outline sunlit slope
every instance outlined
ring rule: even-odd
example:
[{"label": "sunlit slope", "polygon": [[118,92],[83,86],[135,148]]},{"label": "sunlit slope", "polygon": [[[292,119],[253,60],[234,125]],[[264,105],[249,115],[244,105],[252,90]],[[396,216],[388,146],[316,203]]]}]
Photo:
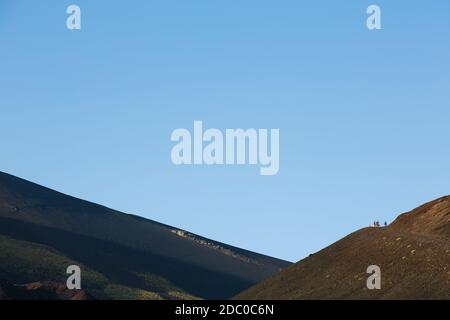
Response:
[{"label": "sunlit slope", "polygon": [[[315,254],[297,263],[238,295],[236,299],[450,299],[450,239],[449,235],[450,215],[450,197],[445,197],[426,204],[408,213],[403,214],[387,228],[366,228],[356,232]],[[378,265],[381,269],[381,290],[368,290],[366,283],[369,276],[366,271],[369,265]]]}]

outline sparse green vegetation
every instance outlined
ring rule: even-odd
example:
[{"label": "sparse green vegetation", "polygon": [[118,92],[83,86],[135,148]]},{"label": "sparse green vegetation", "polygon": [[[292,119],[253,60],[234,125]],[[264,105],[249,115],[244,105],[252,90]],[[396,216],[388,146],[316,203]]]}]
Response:
[{"label": "sparse green vegetation", "polygon": [[[0,278],[5,277],[14,280],[20,284],[44,280],[49,280],[57,282],[65,283],[67,278],[66,269],[68,265],[78,265],[82,268],[83,276],[82,285],[85,290],[94,297],[98,299],[129,300],[159,300],[163,298],[157,293],[141,289],[111,283],[106,277],[74,260],[67,257],[50,247],[25,241],[17,240],[1,235],[0,236]],[[174,296],[184,297],[184,299],[189,299],[190,295],[174,288],[168,281],[160,277],[145,275],[145,278],[149,285],[153,285],[160,290],[174,290]]]},{"label": "sparse green vegetation", "polygon": [[108,284],[108,280],[101,274],[92,270],[78,262],[68,258],[61,253],[47,246],[14,239],[0,235],[0,275],[7,274],[22,282],[30,282],[39,281],[43,279],[66,283],[67,275],[66,270],[69,265],[79,265],[83,271],[83,286],[87,288],[94,289],[103,288]]},{"label": "sparse green vegetation", "polygon": [[171,299],[192,300],[200,299],[192,295],[177,287],[168,280],[157,275],[143,273],[139,273],[135,275],[137,275],[142,279],[145,286],[150,288],[155,291],[160,293],[165,296]]},{"label": "sparse green vegetation", "polygon": [[154,292],[148,291],[141,289],[133,288],[121,285],[113,284],[106,286],[102,293],[97,293],[98,297],[103,299],[124,300],[163,300],[163,298],[158,294]]}]

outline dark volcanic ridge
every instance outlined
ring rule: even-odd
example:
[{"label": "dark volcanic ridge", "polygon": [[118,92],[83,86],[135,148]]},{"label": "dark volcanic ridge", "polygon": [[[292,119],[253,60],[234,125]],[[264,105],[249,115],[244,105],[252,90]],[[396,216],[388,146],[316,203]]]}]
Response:
[{"label": "dark volcanic ridge", "polygon": [[82,288],[89,295],[97,299],[226,299],[272,275],[291,263],[208,239],[183,230],[140,217],[123,213],[89,202],[66,195],[5,173],[0,173],[0,278],[14,284],[33,283],[65,283],[67,278],[66,267],[73,264],[82,266]]}]

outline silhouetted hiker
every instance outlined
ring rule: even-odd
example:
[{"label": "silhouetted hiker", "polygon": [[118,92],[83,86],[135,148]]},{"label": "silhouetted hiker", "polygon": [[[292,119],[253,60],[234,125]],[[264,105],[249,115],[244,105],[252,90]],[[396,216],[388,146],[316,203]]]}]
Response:
[{"label": "silhouetted hiker", "polygon": [[385,220],[384,224],[385,228],[387,226],[387,222]]}]

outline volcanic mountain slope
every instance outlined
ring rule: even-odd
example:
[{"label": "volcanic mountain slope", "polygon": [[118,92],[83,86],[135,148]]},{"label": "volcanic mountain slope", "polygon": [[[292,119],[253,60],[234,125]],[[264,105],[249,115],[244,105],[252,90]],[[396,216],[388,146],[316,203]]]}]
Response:
[{"label": "volcanic mountain slope", "polygon": [[289,265],[290,263],[207,239],[185,231],[136,216],[126,214],[92,203],[71,197],[5,173],[0,173],[0,279],[12,284],[19,285],[30,283],[66,283],[66,269],[70,264],[79,265],[82,270],[82,289],[95,299],[162,299],[229,298]]},{"label": "volcanic mountain slope", "polygon": [[[356,232],[315,254],[293,265],[238,295],[235,299],[450,299],[450,197],[444,197],[426,204],[408,213],[400,215],[388,228],[366,228]],[[366,272],[369,265],[378,265],[381,269],[381,290],[368,290],[366,283],[369,276]]]}]

